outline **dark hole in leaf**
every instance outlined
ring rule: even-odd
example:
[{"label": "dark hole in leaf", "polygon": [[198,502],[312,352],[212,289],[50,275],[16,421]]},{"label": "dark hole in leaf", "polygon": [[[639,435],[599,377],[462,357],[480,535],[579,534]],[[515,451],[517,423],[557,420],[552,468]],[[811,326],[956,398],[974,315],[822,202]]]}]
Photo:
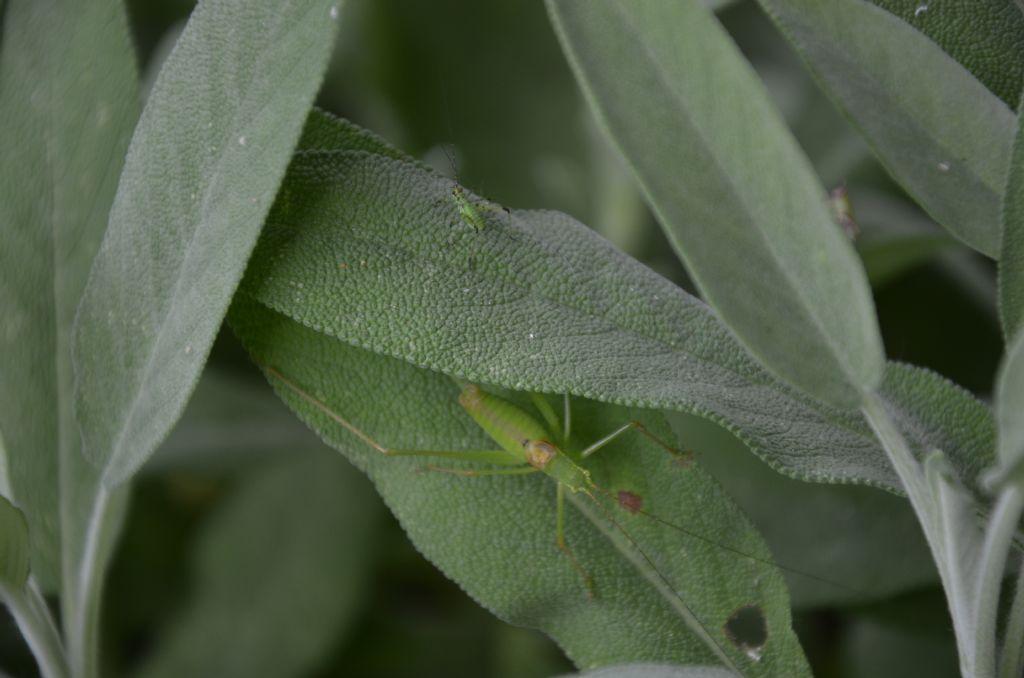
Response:
[{"label": "dark hole in leaf", "polygon": [[631,513],[637,513],[642,509],[643,503],[643,499],[638,495],[625,490],[620,490],[617,494],[618,502],[623,509]]},{"label": "dark hole in leaf", "polygon": [[760,607],[753,605],[748,605],[737,609],[724,625],[724,631],[731,642],[755,661],[760,659],[763,647],[767,640],[767,628],[764,616]]}]

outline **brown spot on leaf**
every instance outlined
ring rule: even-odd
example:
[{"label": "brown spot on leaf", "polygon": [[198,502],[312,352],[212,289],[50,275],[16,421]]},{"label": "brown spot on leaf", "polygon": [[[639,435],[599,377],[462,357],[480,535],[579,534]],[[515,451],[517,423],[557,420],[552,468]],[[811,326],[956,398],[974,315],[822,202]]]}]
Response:
[{"label": "brown spot on leaf", "polygon": [[641,496],[626,490],[620,490],[617,494],[617,499],[620,506],[629,513],[636,513],[642,510],[643,504],[643,500]]}]

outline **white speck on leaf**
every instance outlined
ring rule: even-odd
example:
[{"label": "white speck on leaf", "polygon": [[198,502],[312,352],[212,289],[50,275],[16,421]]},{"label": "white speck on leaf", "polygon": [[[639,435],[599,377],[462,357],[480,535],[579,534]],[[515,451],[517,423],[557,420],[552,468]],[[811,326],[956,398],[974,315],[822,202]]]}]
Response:
[{"label": "white speck on leaf", "polygon": [[944,172],[948,172],[951,167],[949,163],[944,161],[938,163],[937,167],[940,171]]},{"label": "white speck on leaf", "polygon": [[329,12],[330,17],[332,20],[337,19],[338,15],[338,10],[337,6],[331,6]]},{"label": "white speck on leaf", "polygon": [[186,354],[190,354],[192,351],[192,346],[189,344],[185,346],[184,351]]},{"label": "white speck on leaf", "polygon": [[243,135],[238,138],[238,141],[239,145],[244,146],[246,145],[247,141],[246,137]]},{"label": "white speck on leaf", "polygon": [[915,8],[914,13],[915,17],[919,16],[928,10],[929,6],[926,4],[921,4]]}]

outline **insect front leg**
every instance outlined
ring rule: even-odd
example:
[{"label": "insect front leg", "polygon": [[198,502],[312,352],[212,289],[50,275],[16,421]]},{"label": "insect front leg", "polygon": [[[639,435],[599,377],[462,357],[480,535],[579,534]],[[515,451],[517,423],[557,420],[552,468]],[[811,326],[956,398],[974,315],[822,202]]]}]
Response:
[{"label": "insect front leg", "polygon": [[652,433],[641,423],[635,420],[632,420],[589,446],[580,453],[584,459],[609,444],[620,436],[629,431],[634,430],[642,434],[674,456],[683,459],[688,459],[692,457],[692,453],[688,451],[681,451],[669,443]]},{"label": "insect front leg", "polygon": [[557,500],[556,544],[563,554],[568,557],[571,563],[581,578],[587,593],[588,598],[593,598],[593,579],[580,563],[567,544],[565,538],[565,483],[557,483]]}]

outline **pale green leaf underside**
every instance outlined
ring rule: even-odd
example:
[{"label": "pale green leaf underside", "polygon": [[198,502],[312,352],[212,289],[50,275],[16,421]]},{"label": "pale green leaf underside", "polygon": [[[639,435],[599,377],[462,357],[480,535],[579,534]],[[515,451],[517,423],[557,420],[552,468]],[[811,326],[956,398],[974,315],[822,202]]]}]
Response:
[{"label": "pale green leaf underside", "polygon": [[257,676],[272,678],[309,675],[349,628],[367,587],[373,553],[372,537],[378,520],[377,501],[365,480],[335,453],[318,445],[310,450],[281,448],[282,454],[244,475],[229,498],[202,529],[195,548],[195,588],[192,599],[160,636],[161,641],[139,675],[147,678],[209,675],[223,678]]},{"label": "pale green leaf underside", "polygon": [[299,2],[233,0],[199,5],[158,77],[129,150],[107,232],[86,288],[76,323],[76,416],[81,426],[86,454],[104,469],[104,482],[113,486],[130,476],[162,440],[185,405],[274,196],[331,52],[339,8],[328,0]]},{"label": "pale green leaf underside", "polygon": [[[480,233],[461,220],[451,196],[452,182],[410,164],[362,151],[305,151],[296,156],[242,285],[241,293],[307,326],[363,348],[466,379],[521,390],[575,394],[609,402],[691,412],[724,424],[774,467],[798,477],[899,487],[885,456],[859,414],[830,408],[780,383],[752,360],[705,305],[633,260],[571,218],[555,212],[514,212],[511,219],[502,212],[487,212],[488,228]],[[891,412],[918,451],[939,447],[947,452],[964,478],[973,478],[993,457],[993,426],[988,411],[964,391],[926,371],[891,364],[881,390]],[[315,114],[308,128],[344,124]],[[358,148],[367,148],[363,132],[353,131]]]},{"label": "pale green leaf underside", "polygon": [[991,662],[992,658],[979,656],[975,643],[978,624],[979,591],[984,575],[980,562],[985,534],[978,522],[974,506],[952,474],[942,453],[936,450],[925,461],[923,470],[929,494],[919,513],[920,519],[931,532],[929,537],[938,568],[941,574],[958,643],[962,675],[993,675],[991,671],[975,670],[981,662]]},{"label": "pale green leaf underside", "polygon": [[625,4],[603,0],[564,0],[548,3],[559,37],[592,108],[633,169],[668,236],[706,298],[736,335],[769,369],[814,396],[838,406],[855,407],[863,391],[875,389],[881,379],[884,359],[870,292],[860,263],[827,209],[825,191],[753,71],[716,19],[698,3],[633,2]]},{"label": "pale green leaf underside", "polygon": [[6,450],[6,472],[11,496],[24,511],[31,530],[33,576],[48,593],[59,590],[62,557],[71,564],[77,561],[98,474],[80,454],[80,437],[72,416],[72,375],[70,337],[72,322],[94,255],[100,243],[138,109],[135,63],[122,4],[114,0],[63,4],[49,0],[19,0],[6,3],[0,25],[0,117],[6,129],[0,140],[0,222],[3,234],[0,256],[0,419]]},{"label": "pale green leaf underside", "polygon": [[1024,391],[1024,332],[1019,332],[1008,348],[997,378],[995,399],[998,428],[998,455],[1000,467],[1006,472],[1019,465],[1024,456]]},{"label": "pale green leaf underside", "polygon": [[[599,506],[582,495],[570,495],[566,531],[567,542],[595,584],[591,600],[578,574],[555,544],[555,484],[544,475],[467,478],[423,469],[428,463],[457,468],[459,461],[382,456],[283,386],[278,393],[329,443],[367,472],[418,548],[480,603],[508,622],[543,629],[581,666],[594,666],[638,660],[714,664],[722,657],[742,676],[809,675],[791,625],[784,582],[772,566],[767,548],[733,504],[699,465],[684,463],[635,433],[596,453],[589,465],[598,484],[612,493],[625,489],[642,498],[644,510],[696,533],[697,537],[641,514],[629,514],[603,495]],[[361,349],[301,325],[240,295],[228,315],[233,328],[259,363],[276,368],[384,444],[402,448],[444,450],[488,449],[495,446],[457,404],[458,386],[447,376]],[[573,436],[577,447],[600,438],[617,425],[636,418],[661,437],[671,440],[671,432],[655,413],[573,399]],[[763,611],[770,640],[757,661],[729,640],[722,626],[738,608],[754,605]],[[709,640],[702,644],[686,619],[692,613]],[[629,533],[629,539],[607,520],[610,514]]]},{"label": "pale green leaf underside", "polygon": [[[813,0],[760,0],[762,4],[798,50],[829,93],[857,125],[884,166],[936,221],[971,247],[991,257],[998,258],[1001,226],[999,207],[1009,161],[1010,140],[1016,125],[1014,113],[995,95],[930,39],[888,12],[861,0],[835,0],[826,4]],[[938,2],[929,11],[943,11]]]}]

